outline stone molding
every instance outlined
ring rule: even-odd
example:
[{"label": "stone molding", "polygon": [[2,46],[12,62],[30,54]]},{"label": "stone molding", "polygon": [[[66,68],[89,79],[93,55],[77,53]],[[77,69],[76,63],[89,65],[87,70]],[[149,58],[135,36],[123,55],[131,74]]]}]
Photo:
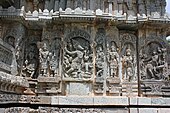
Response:
[{"label": "stone molding", "polygon": [[24,6],[20,9],[16,9],[12,6],[7,9],[0,8],[0,17],[5,18],[11,18],[22,19],[22,18],[27,21],[48,21],[57,20],[61,18],[81,19],[85,18],[85,20],[89,20],[90,19],[94,20],[96,18],[104,19],[105,20],[124,21],[127,23],[129,23],[133,24],[139,22],[153,21],[170,22],[170,17],[168,14],[164,14],[164,16],[160,16],[159,12],[153,12],[152,15],[146,16],[146,14],[137,14],[136,16],[125,13],[123,15],[121,12],[113,11],[117,13],[112,14],[103,12],[101,9],[93,10],[83,10],[79,8],[79,7],[74,10],[70,9],[72,8],[67,8],[64,10],[60,9],[59,11],[52,11],[54,10],[49,11],[48,9],[40,10],[38,11],[36,10],[32,12],[28,11],[29,12],[25,12],[25,10]]}]

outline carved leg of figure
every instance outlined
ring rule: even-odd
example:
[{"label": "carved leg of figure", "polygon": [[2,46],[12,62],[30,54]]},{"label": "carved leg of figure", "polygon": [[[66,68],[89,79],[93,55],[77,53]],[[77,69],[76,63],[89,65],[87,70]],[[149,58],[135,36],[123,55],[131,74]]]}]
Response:
[{"label": "carved leg of figure", "polygon": [[54,70],[51,70],[50,77],[54,77]]},{"label": "carved leg of figure", "polygon": [[70,68],[66,73],[70,73],[73,72],[74,68]]},{"label": "carved leg of figure", "polygon": [[34,74],[34,70],[33,72],[31,72],[30,78],[32,78]]},{"label": "carved leg of figure", "polygon": [[57,74],[57,69],[55,69],[54,71],[54,75],[56,78]]},{"label": "carved leg of figure", "polygon": [[45,75],[43,73],[43,69],[41,69],[40,73],[40,77],[41,76]]},{"label": "carved leg of figure", "polygon": [[110,77],[114,77],[112,76],[113,72],[113,69],[111,67],[110,72]]},{"label": "carved leg of figure", "polygon": [[89,66],[88,63],[85,63],[85,73],[88,73],[89,69],[88,70]]},{"label": "carved leg of figure", "polygon": [[44,69],[43,74],[46,78],[47,76],[47,69]]}]

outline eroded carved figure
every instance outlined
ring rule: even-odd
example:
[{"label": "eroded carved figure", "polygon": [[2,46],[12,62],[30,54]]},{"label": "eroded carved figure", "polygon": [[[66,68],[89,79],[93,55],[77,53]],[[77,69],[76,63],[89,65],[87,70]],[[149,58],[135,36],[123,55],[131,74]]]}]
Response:
[{"label": "eroded carved figure", "polygon": [[32,78],[35,72],[35,65],[34,64],[30,64],[29,65],[28,60],[26,60],[24,66],[23,64],[21,75],[24,77],[28,77]]},{"label": "eroded carved figure", "polygon": [[43,76],[48,76],[48,75],[49,71],[48,73],[49,59],[51,54],[48,50],[47,45],[46,43],[43,43],[43,46],[39,49],[39,53],[40,65],[40,75]]},{"label": "eroded carved figure", "polygon": [[160,79],[164,79],[166,76],[166,70],[167,72],[166,67],[167,67],[166,64],[166,58],[165,60],[166,56],[166,49],[164,48],[157,47],[157,50],[152,52],[152,56],[149,57],[149,56],[144,59],[145,65],[146,63],[146,74],[147,74],[146,78],[149,79],[155,79],[159,80]]},{"label": "eroded carved figure", "polygon": [[[118,76],[118,68],[119,56],[117,52],[116,48],[113,43],[110,48],[108,47],[107,48],[107,55],[108,69],[108,73],[110,77],[117,78]],[[106,45],[108,46],[110,45]]]},{"label": "eroded carved figure", "polygon": [[122,61],[123,61],[124,75],[124,79],[130,81],[134,81],[135,79],[135,58],[132,54],[132,52],[130,46],[126,48],[125,56],[123,56]]},{"label": "eroded carved figure", "polygon": [[64,49],[65,53],[64,54],[64,63],[63,61],[65,76],[67,78],[77,78],[81,79],[82,78],[87,79],[85,78],[90,78],[92,73],[92,66],[93,68],[92,61],[92,54],[90,53],[91,51],[89,49],[88,45],[80,45],[81,42],[77,41],[73,39],[72,38],[72,42],[67,42],[67,46]]},{"label": "eroded carved figure", "polygon": [[102,77],[103,76],[104,66],[104,54],[103,50],[101,46],[99,46],[96,51],[96,77]]},{"label": "eroded carved figure", "polygon": [[51,74],[49,75],[52,77],[57,76],[58,72],[58,62],[57,57],[55,53],[52,53],[54,54],[50,56],[50,61],[49,62]]}]

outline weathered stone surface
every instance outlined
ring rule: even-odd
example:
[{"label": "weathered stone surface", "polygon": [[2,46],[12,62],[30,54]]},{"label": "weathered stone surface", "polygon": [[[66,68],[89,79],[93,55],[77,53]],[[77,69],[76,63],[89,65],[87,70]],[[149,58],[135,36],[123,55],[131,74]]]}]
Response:
[{"label": "weathered stone surface", "polygon": [[77,96],[75,95],[82,96],[87,95],[87,96],[91,94],[90,91],[91,93],[91,86],[92,88],[91,84],[85,83],[76,83],[72,82],[68,84],[67,83],[67,87],[66,91],[67,95],[73,95]]},{"label": "weathered stone surface", "polygon": [[158,109],[156,108],[137,108],[139,109],[139,113],[147,113],[145,112],[150,113],[157,113],[158,111]]},{"label": "weathered stone surface", "polygon": [[108,97],[104,96],[106,97],[102,96],[104,97],[94,97],[94,105],[115,105],[119,106],[120,105],[124,105],[125,106],[129,104],[128,102],[128,98],[126,97],[112,97],[106,96]]},{"label": "weathered stone surface", "polygon": [[[34,113],[53,113],[57,112],[68,113],[142,113],[146,112],[151,113],[168,112],[167,108],[170,106],[170,99],[165,97],[170,97],[170,63],[168,62],[170,53],[168,43],[165,39],[170,33],[170,22],[169,15],[165,13],[166,0],[74,0],[4,0],[0,2],[0,28],[0,100],[2,105],[9,103],[10,106],[0,110],[7,113],[13,112]],[[16,103],[16,106],[10,103]],[[28,108],[29,104],[32,108]]]}]

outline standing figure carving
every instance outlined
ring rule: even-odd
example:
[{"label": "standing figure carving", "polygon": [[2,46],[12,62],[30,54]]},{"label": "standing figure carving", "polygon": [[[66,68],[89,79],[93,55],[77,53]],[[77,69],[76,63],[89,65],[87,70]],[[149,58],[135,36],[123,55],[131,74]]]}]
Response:
[{"label": "standing figure carving", "polygon": [[40,65],[40,75],[43,76],[47,76],[48,74],[49,60],[50,52],[48,51],[46,43],[43,43],[43,45],[39,50]]},{"label": "standing figure carving", "polygon": [[118,68],[119,56],[116,49],[114,45],[112,43],[111,48],[111,50],[108,46],[110,45],[107,45],[107,55],[108,69],[108,73],[110,77],[112,77],[117,78],[118,76]]},{"label": "standing figure carving", "polygon": [[131,81],[135,80],[135,58],[132,54],[131,49],[129,46],[127,49],[126,47],[126,52],[124,53],[126,53],[124,57],[123,55],[123,61],[124,75],[124,79],[125,79],[130,82]]},{"label": "standing figure carving", "polygon": [[50,62],[49,60],[50,69],[51,73],[50,74],[51,77],[57,76],[58,72],[57,67],[58,69],[58,61],[55,53],[51,56],[50,57]]},{"label": "standing figure carving", "polygon": [[99,46],[97,49],[96,58],[96,69],[97,67],[96,72],[97,70],[96,75],[98,77],[102,77],[103,75],[103,73],[104,69],[103,71],[104,65],[104,53],[102,47]]}]

